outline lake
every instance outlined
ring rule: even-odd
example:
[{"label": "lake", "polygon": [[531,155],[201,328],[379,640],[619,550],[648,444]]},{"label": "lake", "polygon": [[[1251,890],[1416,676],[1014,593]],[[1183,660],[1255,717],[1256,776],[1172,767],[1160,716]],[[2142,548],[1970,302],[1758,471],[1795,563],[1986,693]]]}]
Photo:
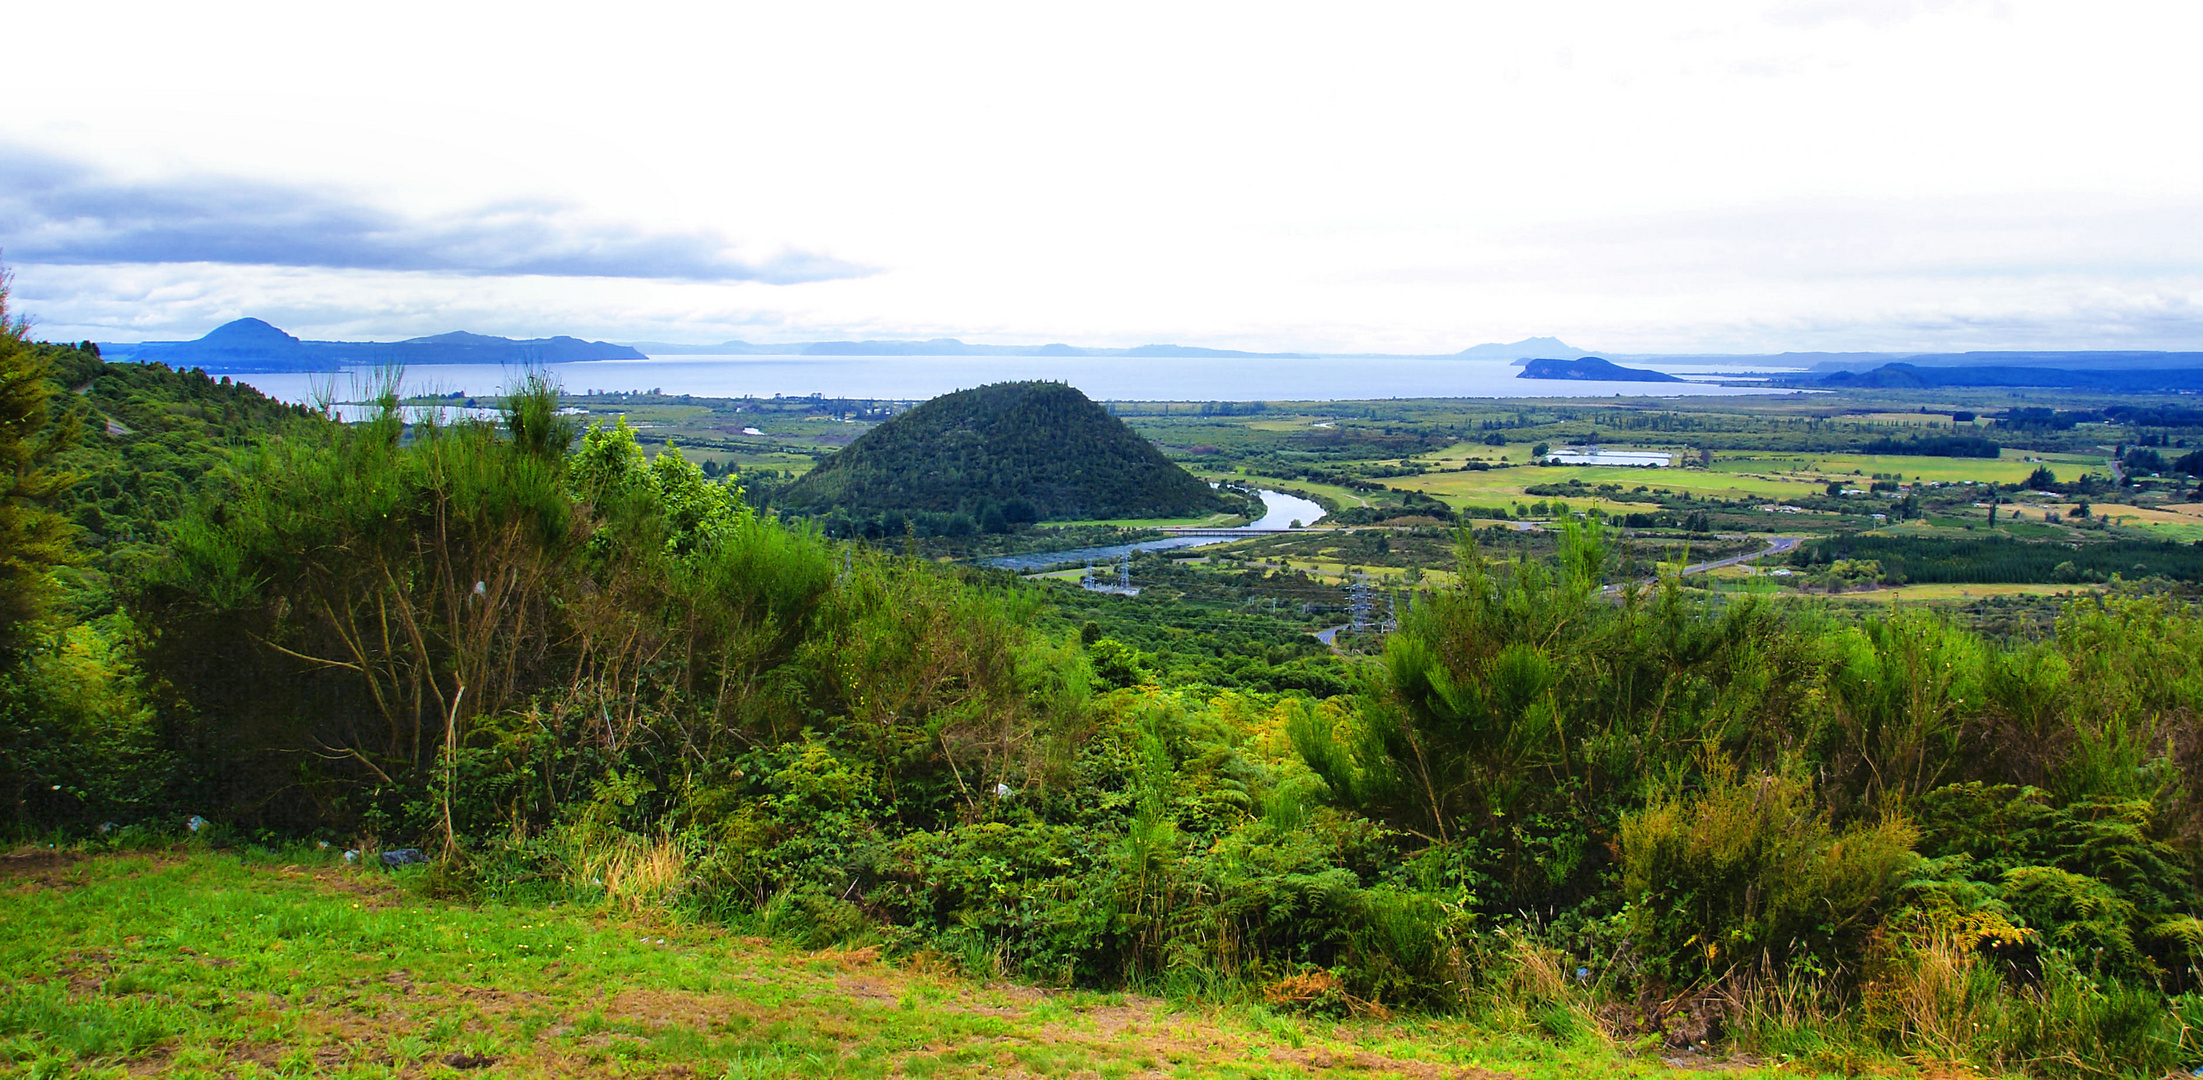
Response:
[{"label": "lake", "polygon": [[[824,397],[916,401],[993,382],[1040,379],[1066,382],[1099,401],[1282,401],[1484,397],[1722,396],[1770,393],[1765,389],[1701,383],[1617,383],[1518,379],[1519,368],[1504,360],[1437,358],[1395,359],[1371,358],[1277,359],[1263,358],[682,356],[548,365],[548,370],[569,391],[651,391],[707,397]],[[405,393],[494,394],[513,381],[521,370],[494,365],[436,365],[407,370]],[[358,398],[368,371],[331,373],[250,373],[232,376],[284,401],[310,401],[316,387],[334,387],[339,398]],[[1678,365],[1671,372],[1693,379],[1734,375],[1723,369]]]},{"label": "lake", "polygon": [[1569,447],[1548,455],[1548,460],[1566,465],[1661,467],[1670,466],[1672,458],[1670,454],[1658,452],[1640,451],[1618,451]]}]

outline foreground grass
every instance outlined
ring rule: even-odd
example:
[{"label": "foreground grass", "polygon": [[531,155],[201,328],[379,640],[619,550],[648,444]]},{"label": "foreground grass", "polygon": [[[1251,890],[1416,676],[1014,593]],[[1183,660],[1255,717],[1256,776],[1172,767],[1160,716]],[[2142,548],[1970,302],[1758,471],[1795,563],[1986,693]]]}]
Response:
[{"label": "foreground grass", "polygon": [[1298,1077],[1305,1076],[1518,1077],[1653,1076],[1675,1071],[1657,1056],[1626,1057],[1591,1036],[1560,1046],[1532,1034],[1444,1020],[1336,1021],[1286,1015],[1258,1006],[1175,1006],[1152,998],[979,983],[924,964],[886,965],[871,952],[806,952],[704,926],[633,918],[590,907],[477,905],[424,899],[402,877],[320,861],[303,865],[205,852],[72,857],[26,850],[0,861],[0,1076],[503,1076],[916,1077]]}]

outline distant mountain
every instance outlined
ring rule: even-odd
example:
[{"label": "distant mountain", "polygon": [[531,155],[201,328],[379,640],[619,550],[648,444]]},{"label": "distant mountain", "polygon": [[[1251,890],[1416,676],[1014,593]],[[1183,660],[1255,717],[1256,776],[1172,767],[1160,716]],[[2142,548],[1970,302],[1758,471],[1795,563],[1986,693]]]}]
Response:
[{"label": "distant mountain", "polygon": [[1536,358],[1528,361],[1518,378],[1529,379],[1647,383],[1675,383],[1687,381],[1675,376],[1652,370],[1623,367],[1596,356],[1574,359]]},{"label": "distant mountain", "polygon": [[933,339],[921,341],[898,340],[829,341],[768,344],[728,341],[713,345],[700,345],[634,341],[631,346],[652,356],[699,355],[862,356],[995,356],[1307,358],[1317,354],[1295,353],[1264,353],[1162,344],[1125,348],[1080,347],[1059,343],[1034,346],[970,344],[956,339]]},{"label": "distant mountain", "polygon": [[629,347],[562,336],[520,340],[460,332],[389,342],[303,341],[260,319],[244,318],[222,325],[198,340],[101,344],[102,355],[118,361],[159,361],[177,369],[198,367],[213,372],[329,371],[344,366],[387,363],[420,366],[447,364],[496,364],[514,366],[598,360],[645,359],[644,354]]},{"label": "distant mountain", "polygon": [[[2073,370],[2028,366],[1985,365],[1975,366],[1926,366],[1902,362],[1886,364],[1863,372],[1843,370],[1796,379],[1798,384],[1834,388],[1923,388],[1960,387],[2058,388],[2115,392],[2174,392],[2203,390],[2203,366],[2184,368],[2148,367],[2104,368]],[[2203,355],[2185,353],[2196,361],[2203,361]]]},{"label": "distant mountain", "polygon": [[986,514],[990,508],[1013,522],[1102,518],[1188,517],[1228,508],[1224,499],[1078,390],[1052,382],[1010,382],[939,396],[874,428],[811,470],[775,498],[775,505],[798,510],[840,510],[863,516],[887,511]]},{"label": "distant mountain", "polygon": [[1578,358],[1592,355],[1586,351],[1572,347],[1554,337],[1530,337],[1517,342],[1505,344],[1489,343],[1470,347],[1451,355],[1467,359],[1493,359],[1524,360],[1543,357]]}]

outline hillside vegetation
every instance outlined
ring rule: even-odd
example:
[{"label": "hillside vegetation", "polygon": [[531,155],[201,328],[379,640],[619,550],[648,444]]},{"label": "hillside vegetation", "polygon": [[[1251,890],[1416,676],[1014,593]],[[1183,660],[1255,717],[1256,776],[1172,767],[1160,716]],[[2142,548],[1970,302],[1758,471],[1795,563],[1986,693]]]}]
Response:
[{"label": "hillside vegetation", "polygon": [[776,504],[808,511],[835,511],[854,518],[881,513],[966,515],[986,529],[1046,520],[1190,517],[1226,510],[1228,502],[1076,389],[1056,382],[998,383],[938,397],[882,424],[817,466],[777,497]]},{"label": "hillside vegetation", "polygon": [[[203,915],[191,881],[148,866],[34,904],[52,935],[16,930],[0,962],[0,1062],[13,1069],[140,1068],[213,1045],[269,1047],[270,1068],[337,1073],[357,1063],[314,1057],[329,1038],[282,1012],[298,1001],[360,1000],[362,965],[509,986],[519,945],[600,953],[556,968],[568,992],[594,993],[623,961],[573,914],[751,930],[809,949],[871,950],[914,968],[1262,1008],[1280,1032],[1342,1018],[1439,1017],[1533,1047],[1739,1052],[1846,1073],[1911,1059],[2049,1076],[2158,1075],[2203,1063],[2203,620],[2172,597],[2120,590],[2072,602],[2043,637],[1993,639],[1921,610],[1843,620],[1758,597],[1642,583],[1597,517],[1557,522],[1546,545],[1496,559],[1464,532],[1442,583],[1420,583],[1396,630],[1359,659],[1306,655],[1246,633],[1237,662],[1204,676],[1196,631],[1158,621],[1128,643],[1147,596],[1073,627],[1048,611],[1051,587],[835,541],[759,510],[673,449],[649,459],[623,424],[575,432],[540,380],[512,388],[500,422],[401,425],[391,396],[371,422],[347,426],[225,399],[190,376],[141,384],[188,414],[254,417],[176,500],[104,501],[148,547],[111,565],[113,610],[84,616],[67,599],[92,537],[53,525],[71,490],[106,479],[59,469],[90,406],[56,381],[55,353],[0,339],[8,456],[15,573],[54,602],[13,607],[0,684],[0,779],[19,833],[58,848],[209,846],[242,855],[320,839],[340,850],[425,849],[420,885],[454,902],[442,928],[230,893]],[[658,1036],[610,1005],[597,1019],[433,1028],[401,1049],[547,1061]],[[282,997],[250,1032],[173,944],[203,930],[258,949],[240,992]],[[1008,412],[1059,435],[1078,411],[1059,387],[992,388],[1011,408],[954,415],[921,429],[954,433]],[[880,1074],[901,1033],[871,1051],[741,1072]],[[728,993],[711,971],[674,964],[657,993]],[[487,920],[513,910],[538,937]]]}]

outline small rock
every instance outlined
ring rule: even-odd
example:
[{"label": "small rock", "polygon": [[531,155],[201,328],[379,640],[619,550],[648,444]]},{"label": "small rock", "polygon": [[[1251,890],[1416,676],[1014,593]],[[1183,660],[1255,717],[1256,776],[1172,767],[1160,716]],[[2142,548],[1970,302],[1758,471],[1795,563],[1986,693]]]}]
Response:
[{"label": "small rock", "polygon": [[382,852],[380,857],[386,866],[393,867],[427,862],[425,854],[418,848],[405,848]]}]

